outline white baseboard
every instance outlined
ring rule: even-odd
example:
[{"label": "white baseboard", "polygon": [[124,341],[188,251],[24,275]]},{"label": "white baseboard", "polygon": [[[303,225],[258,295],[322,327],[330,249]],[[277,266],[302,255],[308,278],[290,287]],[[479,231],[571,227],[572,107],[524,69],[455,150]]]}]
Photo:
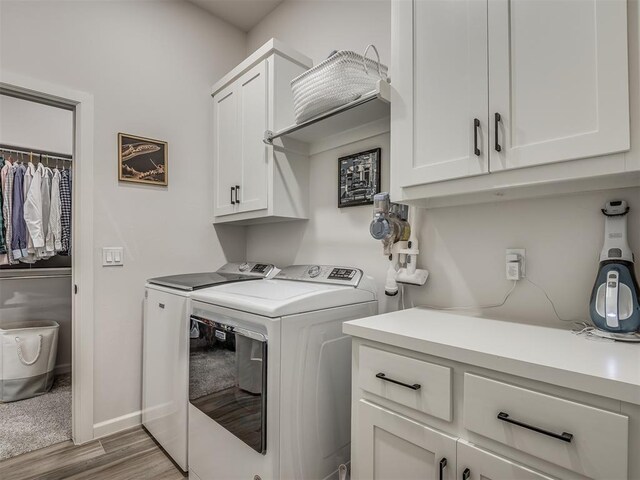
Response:
[{"label": "white baseboard", "polygon": [[141,424],[141,411],[137,411],[105,421],[94,424],[93,429],[94,435],[94,439],[97,439],[137,426]]}]

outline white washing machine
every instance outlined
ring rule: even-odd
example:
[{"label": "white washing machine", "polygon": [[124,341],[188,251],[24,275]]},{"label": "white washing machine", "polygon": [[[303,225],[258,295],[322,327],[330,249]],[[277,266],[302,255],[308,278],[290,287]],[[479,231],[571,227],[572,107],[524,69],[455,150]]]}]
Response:
[{"label": "white washing machine", "polygon": [[233,282],[240,282],[248,280],[259,280],[274,274],[277,269],[270,264],[244,262],[246,263],[228,263],[215,272],[205,273],[184,274],[150,279],[146,285],[144,314],[143,355],[142,423],[163,448],[184,471],[188,470],[187,455],[188,376],[190,298],[195,291]]},{"label": "white washing machine", "polygon": [[303,265],[286,267],[271,280],[231,284],[192,293],[191,324],[198,327],[198,338],[191,338],[189,374],[189,464],[191,478],[202,480],[314,480],[337,478],[338,465],[350,461],[351,339],[341,332],[344,321],[378,314],[374,282],[357,268]]}]

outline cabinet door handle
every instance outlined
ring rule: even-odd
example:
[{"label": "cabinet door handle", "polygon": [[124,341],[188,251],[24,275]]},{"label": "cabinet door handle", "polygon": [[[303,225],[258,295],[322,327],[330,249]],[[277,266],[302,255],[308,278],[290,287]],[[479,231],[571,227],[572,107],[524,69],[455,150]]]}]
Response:
[{"label": "cabinet door handle", "polygon": [[481,151],[478,147],[478,131],[480,127],[480,120],[476,118],[474,120],[474,152],[476,156],[480,156],[481,155]]},{"label": "cabinet door handle", "polygon": [[494,136],[495,150],[500,153],[502,149],[499,143],[499,124],[501,121],[501,117],[500,113],[496,112],[494,116]]},{"label": "cabinet door handle", "polygon": [[471,472],[469,468],[465,468],[465,469],[462,474],[462,480],[467,480],[470,478]]},{"label": "cabinet door handle", "polygon": [[395,384],[414,390],[418,390],[422,387],[421,386],[420,384],[409,384],[398,381],[387,377],[384,373],[381,372],[376,374],[376,378]]},{"label": "cabinet door handle", "polygon": [[230,203],[233,205],[235,205],[234,196],[235,187],[231,187],[230,194]]},{"label": "cabinet door handle", "polygon": [[236,185],[235,190],[235,202],[238,204],[240,204],[239,196],[238,195],[240,188],[240,186],[238,185]]},{"label": "cabinet door handle", "polygon": [[444,457],[440,460],[439,465],[439,480],[443,480],[444,478],[444,470],[448,463],[446,458]]},{"label": "cabinet door handle", "polygon": [[527,429],[549,436],[568,443],[572,443],[573,435],[564,431],[561,435],[547,430],[524,423],[510,418],[509,414],[503,412],[499,412],[497,416],[498,420],[499,420]]}]

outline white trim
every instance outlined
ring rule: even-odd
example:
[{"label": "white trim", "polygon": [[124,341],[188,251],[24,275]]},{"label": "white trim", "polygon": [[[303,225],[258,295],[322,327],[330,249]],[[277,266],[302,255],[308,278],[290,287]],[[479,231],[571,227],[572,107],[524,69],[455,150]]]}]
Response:
[{"label": "white trim", "polygon": [[73,107],[75,114],[74,162],[74,180],[72,254],[73,261],[72,274],[73,283],[80,288],[72,301],[72,433],[75,444],[86,443],[94,438],[93,418],[94,334],[93,271],[94,267],[93,250],[93,164],[94,106],[93,95],[3,70],[0,73],[0,88],[28,95],[36,99],[54,101]]},{"label": "white trim", "polygon": [[275,38],[272,38],[263,45],[217,82],[213,85],[211,95],[213,96],[254,66],[274,53],[288,59],[306,69],[313,67],[313,61],[308,57]]},{"label": "white trim", "polygon": [[142,415],[140,410],[108,420],[94,424],[93,426],[93,433],[95,439],[107,436],[142,424]]}]

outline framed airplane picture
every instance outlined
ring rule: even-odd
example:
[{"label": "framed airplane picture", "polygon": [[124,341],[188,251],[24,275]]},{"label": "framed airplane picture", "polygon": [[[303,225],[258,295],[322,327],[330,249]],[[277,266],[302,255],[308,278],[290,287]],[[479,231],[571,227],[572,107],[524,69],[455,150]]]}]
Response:
[{"label": "framed airplane picture", "polygon": [[119,180],[123,182],[130,182],[161,186],[168,186],[168,146],[167,142],[132,135],[123,133],[118,133],[119,161]]}]

